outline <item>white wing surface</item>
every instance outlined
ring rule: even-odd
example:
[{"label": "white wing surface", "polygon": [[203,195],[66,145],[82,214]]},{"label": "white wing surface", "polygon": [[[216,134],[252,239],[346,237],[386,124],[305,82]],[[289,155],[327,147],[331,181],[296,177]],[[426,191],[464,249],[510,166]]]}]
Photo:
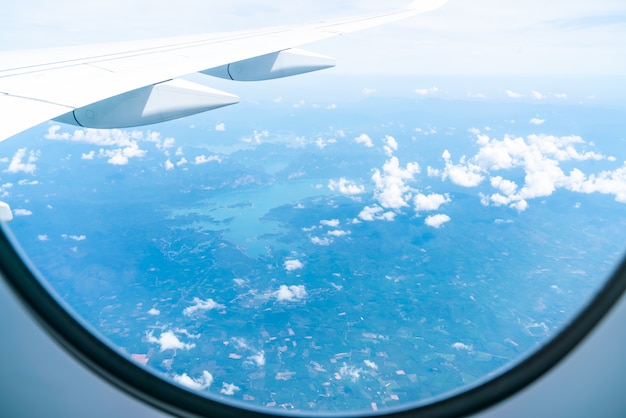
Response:
[{"label": "white wing surface", "polygon": [[[195,91],[194,87],[171,83],[176,78],[196,72],[212,73],[232,63],[243,62],[249,66],[261,65],[264,56],[276,60],[276,54],[304,44],[402,19],[438,8],[447,0],[417,0],[403,8],[373,15],[341,19],[307,25],[278,27],[261,30],[212,34],[145,41],[54,49],[0,52],[0,141],[38,124],[46,121],[82,109],[92,109],[87,106],[104,101],[108,110],[112,107],[121,106],[125,115],[132,114],[132,100],[144,100],[143,108],[137,111],[145,116],[146,108],[153,106],[156,86],[162,87],[159,94],[167,95],[169,91],[183,92],[173,102],[193,101],[194,94],[219,96],[221,92],[200,88]],[[177,108],[171,111],[170,119],[189,115]],[[222,105],[236,102],[238,97],[224,94]],[[332,66],[326,64],[314,69],[316,57],[312,57],[313,67],[302,72]],[[102,106],[87,111],[85,117],[92,117],[95,110],[101,110]],[[134,125],[156,122],[148,118]],[[101,118],[116,118],[105,111]],[[134,122],[120,121],[121,125],[132,126]],[[116,102],[106,102],[112,97],[118,97]],[[204,104],[206,110],[217,107]],[[288,71],[275,76],[290,75]],[[151,95],[151,103],[146,102]],[[94,127],[101,126],[94,122]]]}]

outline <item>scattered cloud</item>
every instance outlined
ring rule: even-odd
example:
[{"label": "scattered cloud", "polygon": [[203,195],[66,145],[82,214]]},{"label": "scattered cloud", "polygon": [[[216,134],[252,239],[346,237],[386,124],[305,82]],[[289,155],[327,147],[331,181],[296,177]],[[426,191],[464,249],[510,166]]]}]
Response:
[{"label": "scattered cloud", "polygon": [[307,293],[306,289],[304,285],[291,285],[289,286],[285,285],[281,285],[278,290],[273,293],[273,296],[280,302],[292,302],[301,300],[306,299]]},{"label": "scattered cloud", "polygon": [[336,143],[336,139],[332,139],[324,140],[324,139],[320,137],[315,142],[316,146],[320,149],[324,149],[327,145],[331,144]]},{"label": "scattered cloud", "polygon": [[456,342],[451,345],[454,349],[461,350],[469,351],[473,350],[473,347],[471,345],[467,345],[463,343],[459,342]]},{"label": "scattered cloud", "polygon": [[392,221],[395,219],[396,213],[392,211],[384,211],[384,209],[377,205],[371,206],[365,206],[357,216],[360,219],[364,221],[372,221],[377,220]]},{"label": "scattered cloud", "polygon": [[211,162],[216,161],[220,164],[222,162],[222,158],[220,156],[216,155],[206,156],[204,155],[200,155],[195,157],[194,164],[199,165]]},{"label": "scattered cloud", "polygon": [[370,88],[366,87],[362,89],[362,93],[365,95],[371,95],[375,93],[376,93],[377,90],[374,88]]},{"label": "scattered cloud", "polygon": [[37,236],[37,239],[40,241],[47,241],[49,240],[49,236],[44,234],[41,234]]},{"label": "scattered cloud", "polygon": [[332,239],[326,238],[312,237],[311,240],[312,243],[316,245],[325,246],[327,246],[334,242],[333,241]]},{"label": "scattered cloud", "polygon": [[535,90],[531,90],[531,96],[537,100],[542,100],[546,98],[547,97],[543,94]]},{"label": "scattered cloud", "polygon": [[342,367],[341,367],[339,371],[339,375],[341,379],[346,379],[346,378],[352,381],[352,382],[356,382],[360,378],[360,374],[363,372],[363,368],[358,368],[354,366],[348,365],[344,363]]},{"label": "scattered cloud", "polygon": [[213,377],[211,373],[205,370],[200,377],[196,378],[192,378],[185,373],[181,375],[175,375],[173,378],[175,382],[182,385],[194,390],[204,390],[210,387],[213,382]]},{"label": "scattered cloud", "polygon": [[528,200],[551,195],[557,188],[586,193],[596,192],[614,194],[618,201],[626,201],[626,178],[621,177],[626,173],[626,167],[587,176],[579,168],[573,168],[567,175],[560,166],[560,162],[611,159],[599,153],[583,149],[590,146],[579,136],[557,136],[542,134],[534,134],[523,137],[514,137],[506,135],[501,139],[493,138],[474,130],[479,151],[471,158],[462,157],[459,163],[455,165],[450,162],[450,155],[447,150],[443,156],[447,163],[442,178],[449,177],[454,183],[469,187],[478,185],[483,180],[483,174],[490,174],[495,171],[523,168],[524,172],[524,183],[520,185],[499,175],[490,176],[490,185],[497,191],[490,195],[482,195],[481,202],[485,205],[506,205],[519,211],[525,210],[528,206]]},{"label": "scattered cloud", "polygon": [[78,142],[90,144],[102,147],[97,153],[93,150],[87,153],[81,153],[81,159],[87,160],[91,160],[98,156],[98,158],[106,158],[108,163],[114,165],[127,165],[130,159],[143,157],[147,154],[146,150],[141,149],[140,143],[152,143],[157,149],[169,154],[168,149],[172,148],[175,143],[175,139],[170,137],[163,138],[160,133],[152,131],[129,130],[115,129],[95,129],[87,128],[77,129],[72,132],[62,131],[61,126],[56,124],[49,127],[45,138],[51,140]]},{"label": "scattered cloud", "polygon": [[515,99],[519,98],[524,97],[524,95],[520,93],[515,92],[511,90],[506,90],[505,93],[508,98],[512,98]]},{"label": "scattered cloud", "polygon": [[451,201],[447,193],[444,195],[433,193],[426,195],[419,193],[414,199],[413,201],[416,212],[425,211],[431,211],[438,210],[440,206]]},{"label": "scattered cloud", "polygon": [[168,350],[175,350],[179,349],[184,350],[189,350],[195,347],[195,343],[184,343],[177,337],[173,331],[168,331],[161,333],[158,338],[154,337],[152,330],[146,334],[146,338],[149,343],[159,344],[161,352]]},{"label": "scattered cloud", "polygon": [[203,300],[197,297],[194,297],[192,303],[194,305],[187,307],[182,311],[185,316],[190,316],[197,312],[202,311],[208,311],[216,309],[223,309],[226,307],[216,302],[212,299]]},{"label": "scattered cloud", "polygon": [[364,364],[368,367],[374,370],[378,370],[378,367],[375,362],[366,359],[365,361],[364,359]]},{"label": "scattered cloud", "polygon": [[446,149],[442,155],[445,161],[445,168],[442,174],[442,178],[444,181],[447,177],[455,184],[465,187],[474,187],[481,183],[484,178],[480,173],[482,170],[480,166],[466,161],[465,156],[462,157],[459,164],[452,164],[451,157],[449,151]]},{"label": "scattered cloud", "polygon": [[219,123],[215,125],[215,131],[224,132],[226,129],[225,124],[223,123]]},{"label": "scattered cloud", "polygon": [[14,216],[28,216],[32,215],[32,211],[25,209],[21,209],[17,208],[19,209],[14,209],[13,212]]},{"label": "scattered cloud", "polygon": [[220,393],[225,395],[230,396],[234,395],[235,392],[240,390],[240,388],[232,383],[228,383],[224,382],[220,391]]},{"label": "scattered cloud", "polygon": [[82,153],[81,155],[81,159],[86,160],[93,160],[95,155],[95,151],[93,150],[88,153]]},{"label": "scattered cloud", "polygon": [[36,167],[35,163],[38,159],[40,155],[40,151],[28,151],[26,147],[17,150],[13,157],[11,159],[8,168],[4,171],[10,173],[15,173],[22,172],[31,174],[35,172],[37,167]]},{"label": "scattered cloud", "polygon": [[369,136],[366,134],[364,133],[359,136],[360,137],[355,138],[355,141],[360,144],[362,144],[367,147],[373,147],[373,142]]},{"label": "scattered cloud", "polygon": [[263,351],[262,350],[248,357],[247,358],[248,361],[254,364],[259,367],[265,366],[266,360],[265,356]]},{"label": "scattered cloud", "polygon": [[392,155],[395,150],[396,152],[398,148],[398,144],[395,138],[387,134],[383,140],[385,143],[384,149],[387,156],[391,156]]},{"label": "scattered cloud", "polygon": [[155,308],[151,308],[148,312],[149,315],[157,316],[160,315],[160,310],[159,310]]},{"label": "scattered cloud", "polygon": [[86,235],[75,235],[61,234],[61,237],[64,239],[68,239],[76,241],[83,241],[87,239]]},{"label": "scattered cloud", "polygon": [[114,165],[128,165],[130,158],[138,158],[146,156],[147,151],[140,149],[137,142],[131,142],[131,144],[123,148],[112,149],[105,149],[101,148],[99,151],[99,157],[104,158],[108,158],[107,163]]},{"label": "scattered cloud", "polygon": [[283,266],[286,271],[292,271],[296,270],[304,268],[303,267],[303,263],[296,259],[291,259],[285,261]]},{"label": "scattered cloud", "polygon": [[537,118],[532,118],[530,121],[531,124],[536,125],[540,125],[546,122],[546,120],[545,119]]},{"label": "scattered cloud", "polygon": [[435,214],[437,215],[432,215],[427,217],[425,220],[425,224],[431,227],[435,228],[439,228],[444,224],[450,221],[451,219],[448,215],[442,214]]},{"label": "scattered cloud", "polygon": [[428,88],[416,88],[414,91],[417,95],[424,96],[435,94],[440,90],[435,86]]},{"label": "scattered cloud", "polygon": [[[262,143],[263,138],[265,138],[269,137],[269,132],[267,131],[260,131],[254,130],[252,136],[250,137],[244,137],[240,140],[245,143],[260,144]],[[294,107],[300,107],[298,106],[294,105]],[[304,101],[300,101],[303,103],[304,105]]]},{"label": "scattered cloud", "polygon": [[379,169],[375,169],[372,179],[375,184],[374,196],[383,208],[394,209],[399,209],[408,205],[408,201],[412,198],[413,189],[407,185],[407,182],[414,180],[414,176],[420,172],[420,168],[417,162],[413,162],[407,163],[405,168],[400,167],[399,161],[397,157],[393,156],[382,166],[382,173]]},{"label": "scattered cloud", "polygon": [[332,231],[328,231],[327,234],[328,235],[335,237],[340,237],[352,234],[348,231],[340,230],[330,230]]},{"label": "scattered cloud", "polygon": [[336,227],[340,225],[340,221],[337,219],[332,219],[330,220],[321,220],[320,223],[322,225],[335,228]]},{"label": "scattered cloud", "polygon": [[358,185],[354,182],[342,177],[338,180],[329,180],[328,188],[332,191],[337,191],[342,194],[352,196],[361,194],[365,192],[365,187],[362,185]]}]

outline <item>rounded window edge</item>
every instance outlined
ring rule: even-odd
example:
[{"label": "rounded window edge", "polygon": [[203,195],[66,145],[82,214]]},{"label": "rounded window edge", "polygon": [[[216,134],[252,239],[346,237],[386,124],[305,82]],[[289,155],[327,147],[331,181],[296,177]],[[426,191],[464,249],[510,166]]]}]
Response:
[{"label": "rounded window edge", "polygon": [[[87,368],[117,388],[139,400],[167,413],[182,417],[200,417],[204,416],[239,417],[243,415],[253,417],[292,416],[333,416],[326,413],[313,413],[272,411],[250,405],[242,405],[235,401],[212,399],[182,388],[135,363],[92,333],[61,305],[38,278],[37,270],[26,260],[16,241],[6,226],[2,225],[0,233],[0,270],[6,282],[38,324],[61,346]],[[616,304],[626,290],[626,257],[623,257],[605,283],[578,313],[557,333],[551,336],[542,346],[519,359],[502,371],[450,393],[426,400],[421,403],[369,413],[364,411],[342,413],[341,416],[435,417],[440,416],[460,417],[479,412],[500,403],[533,383],[564,359],[601,321]]]}]

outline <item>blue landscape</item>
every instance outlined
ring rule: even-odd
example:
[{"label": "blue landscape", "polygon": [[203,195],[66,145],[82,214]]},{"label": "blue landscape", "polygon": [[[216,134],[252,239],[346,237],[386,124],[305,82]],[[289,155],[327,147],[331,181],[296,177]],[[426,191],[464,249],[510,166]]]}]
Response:
[{"label": "blue landscape", "polygon": [[0,195],[15,211],[10,227],[28,258],[67,306],[130,359],[189,389],[272,409],[330,412],[383,409],[424,402],[495,375],[542,345],[566,325],[604,283],[623,256],[626,242],[626,122],[623,102],[608,80],[480,80],[453,78],[342,79],[333,75],[310,79],[309,87],[297,91],[290,83],[241,86],[243,103],[201,115],[155,126],[118,130],[90,130],[49,121],[0,144]]}]

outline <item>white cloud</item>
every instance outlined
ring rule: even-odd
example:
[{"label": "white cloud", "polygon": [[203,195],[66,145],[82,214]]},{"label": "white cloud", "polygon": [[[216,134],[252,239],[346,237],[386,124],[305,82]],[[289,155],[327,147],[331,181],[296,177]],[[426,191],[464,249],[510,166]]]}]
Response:
[{"label": "white cloud", "polygon": [[196,378],[192,378],[185,373],[181,375],[175,375],[173,378],[174,381],[182,385],[194,390],[204,390],[210,387],[213,382],[213,377],[211,373],[205,370],[200,377]]},{"label": "white cloud", "polygon": [[335,227],[339,226],[340,222],[338,219],[333,219],[329,220],[321,220],[320,223],[322,225],[331,227],[335,228]]},{"label": "white cloud", "polygon": [[425,96],[437,93],[440,90],[435,86],[428,88],[417,88],[413,91],[418,95],[423,96]]},{"label": "white cloud", "polygon": [[[170,137],[166,138],[161,142],[159,137],[156,139],[157,145],[156,143],[157,148],[162,149],[167,149],[172,148],[175,144],[175,138]],[[158,133],[152,132],[153,136],[154,134],[159,135]],[[150,141],[153,142],[155,141]]]},{"label": "white cloud", "polygon": [[296,259],[291,259],[285,261],[283,266],[286,271],[292,271],[296,270],[304,268],[303,267],[303,263]]},{"label": "white cloud", "polygon": [[104,158],[108,158],[107,163],[114,165],[128,165],[130,158],[138,158],[142,157],[146,155],[147,151],[140,149],[137,142],[131,142],[130,145],[123,148],[112,149],[99,149],[99,157]]},{"label": "white cloud", "polygon": [[40,241],[48,241],[49,239],[48,235],[42,234],[41,234],[37,236],[37,239]]},{"label": "white cloud", "polygon": [[328,235],[335,237],[340,237],[352,234],[348,231],[340,230],[330,230],[332,231],[328,231],[327,234]]},{"label": "white cloud", "polygon": [[332,139],[324,140],[324,139],[320,137],[315,142],[316,146],[320,149],[324,149],[327,145],[336,143],[337,142],[336,139]]},{"label": "white cloud", "polygon": [[449,151],[445,150],[442,156],[445,161],[445,168],[442,174],[442,178],[444,181],[447,177],[455,184],[465,187],[474,187],[480,184],[484,178],[480,173],[482,170],[480,166],[466,161],[465,156],[462,157],[459,164],[452,164]]},{"label": "white cloud", "polygon": [[63,234],[60,236],[64,239],[68,239],[76,241],[83,241],[87,239],[86,235],[73,235]]},{"label": "white cloud", "polygon": [[151,315],[155,316],[160,315],[160,311],[159,310],[155,308],[151,308],[148,312],[149,315]]},{"label": "white cloud", "polygon": [[[265,138],[269,137],[269,132],[267,131],[260,131],[254,130],[253,133],[252,137],[243,137],[241,140],[242,142],[247,143],[260,144],[262,143],[262,139]],[[305,101],[301,101],[303,106],[304,102]],[[294,107],[300,107],[295,105],[294,105]]]},{"label": "white cloud", "polygon": [[511,195],[515,193],[518,187],[516,183],[512,181],[504,179],[500,176],[490,178],[490,183],[492,187],[498,189],[506,195]]},{"label": "white cloud", "polygon": [[427,169],[427,173],[428,177],[438,177],[442,174],[441,170],[428,166]]},{"label": "white cloud", "polygon": [[360,137],[355,138],[355,141],[360,144],[362,144],[367,147],[373,147],[373,142],[369,136],[366,134],[364,133],[359,136]]},{"label": "white cloud", "polygon": [[329,180],[328,188],[332,191],[338,191],[345,195],[356,195],[361,194],[365,192],[365,188],[363,185],[359,185],[342,177],[338,180]]},{"label": "white cloud", "polygon": [[546,96],[539,92],[535,90],[532,90],[531,93],[532,97],[538,100],[542,100],[546,98]]},{"label": "white cloud", "polygon": [[[542,134],[533,134],[526,137],[513,137],[506,135],[501,140],[493,138],[475,131],[476,142],[480,147],[475,156],[468,160],[463,158],[458,166],[459,170],[475,173],[504,170],[520,167],[525,171],[524,182],[521,186],[500,176],[490,177],[490,185],[498,191],[490,196],[483,195],[481,202],[486,205],[493,204],[497,206],[506,205],[519,211],[525,210],[528,206],[528,199],[549,196],[558,188],[587,193],[594,191],[615,194],[616,200],[621,201],[622,190],[626,191],[626,183],[622,184],[619,169],[605,172],[587,177],[583,172],[576,168],[572,169],[569,174],[564,173],[559,164],[564,161],[609,160],[605,156],[594,151],[577,149],[587,144],[580,136],[557,136]],[[443,154],[446,161],[446,173],[450,174],[449,165],[450,154],[447,152]]]},{"label": "white cloud", "polygon": [[546,122],[546,120],[545,119],[537,118],[532,118],[530,121],[531,124],[536,125],[540,125]]},{"label": "white cloud", "polygon": [[360,373],[362,373],[364,369],[359,368],[354,367],[356,366],[350,366],[344,363],[344,365],[340,368],[339,373],[340,377],[343,378],[349,378],[352,382],[356,382],[360,377]]},{"label": "white cloud", "polygon": [[264,356],[264,351],[260,351],[248,357],[247,360],[255,364],[259,367],[261,367],[265,365],[266,361],[265,354]]},{"label": "white cloud", "polygon": [[312,243],[316,245],[325,246],[327,246],[334,242],[333,241],[332,239],[326,238],[312,237],[311,240]]},{"label": "white cloud", "polygon": [[442,214],[435,214],[437,215],[432,215],[427,217],[425,220],[425,224],[434,228],[439,228],[445,223],[450,221],[451,219],[448,215]]},{"label": "white cloud", "polygon": [[19,209],[14,209],[13,212],[14,216],[28,216],[32,215],[32,211],[25,209],[17,208]]},{"label": "white cloud", "polygon": [[[94,129],[86,128],[74,130],[72,133],[68,132],[61,132],[61,125],[51,125],[45,137],[46,139],[87,143],[108,148],[101,148],[97,154],[99,158],[106,158],[108,163],[114,165],[127,165],[130,159],[144,157],[148,151],[141,149],[139,143],[153,143],[157,149],[165,150],[174,146],[175,138],[162,138],[160,133],[152,131],[148,131],[112,129]],[[80,155],[82,159],[93,159],[96,155],[94,151]]]},{"label": "white cloud", "polygon": [[222,309],[226,307],[216,302],[212,299],[203,300],[197,297],[193,297],[193,305],[185,308],[182,313],[186,316],[190,316],[199,311],[207,311],[215,309]]},{"label": "white cloud", "polygon": [[454,349],[461,350],[469,351],[473,350],[473,347],[471,345],[467,345],[463,343],[459,342],[456,342],[451,345]]},{"label": "white cloud", "polygon": [[365,95],[370,95],[376,93],[377,90],[373,88],[370,88],[366,87],[362,89],[362,93]]},{"label": "white cloud", "polygon": [[232,383],[228,383],[224,382],[220,391],[220,393],[226,395],[230,396],[234,395],[235,392],[240,390],[240,388]]},{"label": "white cloud", "polygon": [[273,295],[278,301],[283,302],[291,302],[301,300],[306,298],[307,294],[306,289],[304,285],[291,285],[289,286],[285,285],[281,285],[278,290],[273,293]]},{"label": "white cloud", "polygon": [[195,157],[194,164],[198,165],[216,161],[221,164],[222,158],[217,155],[208,156],[208,157],[204,155],[200,155]]},{"label": "white cloud", "polygon": [[378,220],[393,221],[396,215],[394,212],[390,211],[385,212],[380,206],[376,205],[372,206],[368,206],[364,207],[358,215],[358,218],[364,221],[371,221]]},{"label": "white cloud", "polygon": [[519,98],[523,97],[523,94],[518,93],[511,90],[506,90],[505,93],[507,97],[512,98]]},{"label": "white cloud", "polygon": [[384,149],[387,156],[391,156],[392,155],[395,150],[396,152],[398,148],[398,144],[394,137],[391,136],[387,134],[383,140],[385,143]]},{"label": "white cloud", "polygon": [[168,158],[165,163],[165,168],[166,170],[170,170],[174,169],[174,165]]},{"label": "white cloud", "polygon": [[[40,155],[40,151],[35,151],[31,150],[27,156],[27,148],[24,147],[17,150],[13,157],[12,157],[8,167],[4,172],[13,173],[23,172],[33,174],[37,168],[35,163],[38,159]],[[22,161],[25,159],[27,161]]]},{"label": "white cloud", "polygon": [[568,97],[568,95],[564,93],[559,93],[555,94],[555,97],[561,99],[567,99]]},{"label": "white cloud", "polygon": [[366,359],[365,361],[364,359],[364,364],[368,367],[375,370],[378,370],[378,367],[375,362]]},{"label": "white cloud", "polygon": [[223,123],[218,123],[217,125],[216,123],[215,130],[221,132],[222,132],[226,130],[225,124]]},{"label": "white cloud", "polygon": [[409,205],[407,203],[411,198],[414,190],[405,183],[413,180],[415,175],[420,172],[420,168],[417,162],[408,163],[405,168],[400,167],[399,160],[394,155],[384,164],[382,172],[376,168],[372,177],[375,184],[374,196],[383,208],[398,209]]},{"label": "white cloud", "polygon": [[146,334],[146,338],[149,343],[159,344],[161,352],[168,350],[177,350],[175,349],[189,350],[195,347],[195,344],[191,343],[184,343],[171,331],[167,331],[160,334],[159,338],[154,337],[153,332],[151,331]]},{"label": "white cloud", "polygon": [[416,212],[423,211],[429,211],[438,210],[440,206],[451,201],[448,194],[443,195],[434,193],[426,195],[419,193],[414,199],[413,201]]}]

